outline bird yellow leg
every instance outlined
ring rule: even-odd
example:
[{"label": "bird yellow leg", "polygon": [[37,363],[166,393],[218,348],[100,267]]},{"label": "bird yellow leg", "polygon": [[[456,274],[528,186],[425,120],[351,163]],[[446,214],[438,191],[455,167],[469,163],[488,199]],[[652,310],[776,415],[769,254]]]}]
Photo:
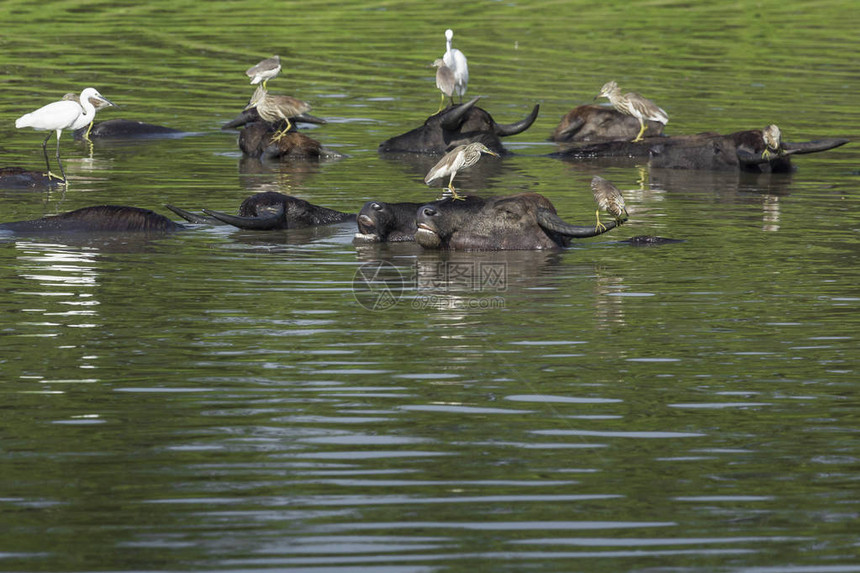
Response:
[{"label": "bird yellow leg", "polygon": [[290,130],[292,125],[289,119],[286,119],[286,127],[282,130],[278,132],[272,137],[272,141],[276,142],[285,137]]},{"label": "bird yellow leg", "polygon": [[596,217],[596,221],[595,230],[598,231],[606,231],[606,227],[600,222],[599,215],[599,209],[595,211]]},{"label": "bird yellow leg", "polygon": [[83,137],[83,139],[87,141],[91,141],[89,137],[93,127],[94,123],[95,122],[90,122],[86,131]]},{"label": "bird yellow leg", "polygon": [[768,160],[769,160],[771,153],[768,148],[764,148],[766,149],[762,152],[762,158]]},{"label": "bird yellow leg", "polygon": [[437,114],[443,110],[445,102],[445,95],[443,92],[441,95],[440,105],[439,108],[436,113]]},{"label": "bird yellow leg", "polygon": [[640,124],[640,130],[637,136],[632,142],[639,142],[643,139],[642,136],[646,128],[644,121],[640,118],[639,120]]}]

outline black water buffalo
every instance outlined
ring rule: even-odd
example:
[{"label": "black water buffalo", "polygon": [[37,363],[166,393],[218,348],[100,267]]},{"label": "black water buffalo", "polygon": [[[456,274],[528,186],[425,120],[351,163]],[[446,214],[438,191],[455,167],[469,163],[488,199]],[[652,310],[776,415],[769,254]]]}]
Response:
[{"label": "black water buffalo", "polygon": [[769,150],[763,138],[763,130],[747,130],[725,135],[706,133],[686,136],[652,137],[636,143],[629,141],[615,141],[572,145],[551,155],[563,159],[581,159],[599,157],[649,158],[649,166],[657,168],[749,171],[754,172],[788,172],[792,170],[790,156],[823,151],[843,145],[849,140],[833,138],[807,142],[793,143],[781,141],[778,150]]},{"label": "black water buffalo", "polygon": [[275,192],[262,192],[249,197],[242,202],[236,216],[206,209],[202,210],[208,217],[197,215],[170,205],[165,206],[187,220],[196,223],[222,222],[245,230],[279,230],[335,224],[355,220],[355,215],[318,206],[301,199]]},{"label": "black water buffalo", "polygon": [[[640,128],[639,122],[635,117],[623,114],[612,108],[594,105],[582,105],[573,109],[564,116],[549,138],[553,141],[562,143],[573,142],[589,142],[623,140],[630,141],[636,137]],[[664,123],[647,120],[646,125],[645,137],[659,136],[663,134]]]},{"label": "black water buffalo", "polygon": [[618,226],[616,221],[607,221],[603,229],[592,226],[576,226],[565,222],[558,216],[552,203],[545,197],[536,193],[523,193],[509,196],[484,199],[472,196],[462,200],[446,199],[434,205],[427,205],[419,208],[415,241],[424,248],[456,250],[522,250],[555,249],[568,246],[572,238],[583,238],[597,236]]},{"label": "black water buffalo", "polygon": [[427,205],[432,207],[444,200],[429,203],[425,202],[418,203],[414,202],[387,203],[379,201],[368,201],[362,208],[357,217],[358,232],[355,236],[354,242],[359,243],[394,242],[409,242],[414,241],[414,236],[417,229],[417,220],[418,208]]},{"label": "black water buffalo", "polygon": [[521,133],[530,127],[537,117],[540,105],[535,106],[529,116],[517,122],[505,125],[496,123],[490,114],[476,105],[477,97],[464,104],[453,105],[440,112],[429,117],[423,125],[406,133],[384,141],[379,146],[379,151],[387,153],[414,153],[443,154],[459,145],[477,142],[481,142],[494,152],[501,154],[506,154],[500,138]]},{"label": "black water buffalo", "polygon": [[[176,138],[186,136],[190,133],[163,126],[145,123],[139,121],[120,119],[113,119],[102,122],[94,123],[88,138],[95,139],[107,139],[111,138],[122,139]],[[83,127],[74,132],[75,139],[83,139],[88,127]]]},{"label": "black water buffalo", "polygon": [[105,205],[83,208],[53,216],[48,216],[33,220],[13,222],[0,224],[0,231],[7,231],[18,234],[55,234],[78,233],[168,233],[187,229],[184,225],[175,222],[164,216],[147,209],[127,206]]},{"label": "black water buffalo", "polygon": [[0,188],[11,189],[20,189],[41,188],[59,185],[59,180],[49,178],[44,171],[39,171],[27,170],[17,167],[0,167]]}]

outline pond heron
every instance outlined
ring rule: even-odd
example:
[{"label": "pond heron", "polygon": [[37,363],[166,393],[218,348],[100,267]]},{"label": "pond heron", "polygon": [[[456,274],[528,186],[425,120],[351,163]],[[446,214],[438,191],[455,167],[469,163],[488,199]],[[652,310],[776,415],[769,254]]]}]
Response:
[{"label": "pond heron", "polygon": [[454,91],[462,100],[462,96],[466,94],[469,77],[467,60],[464,54],[459,50],[452,47],[453,32],[450,28],[445,31],[446,43],[446,51],[443,57],[444,64],[453,72],[455,82]]},{"label": "pond heron", "polygon": [[456,81],[452,70],[446,66],[443,59],[439,58],[434,61],[432,65],[437,68],[436,75],[436,86],[441,90],[441,97],[440,106],[437,113],[443,109],[446,95],[451,100],[452,106]]},{"label": "pond heron", "polygon": [[458,171],[472,166],[478,162],[482,153],[493,155],[498,157],[498,154],[492,151],[482,143],[476,142],[458,146],[448,153],[435,165],[430,170],[424,179],[425,183],[429,185],[433,180],[451,175],[446,189],[449,191],[454,199],[464,199],[457,194],[453,184],[453,180]]},{"label": "pond heron", "polygon": [[244,72],[251,79],[250,83],[254,85],[262,82],[263,89],[267,89],[267,81],[278,76],[281,70],[280,57],[276,55],[261,61]]},{"label": "pond heron", "polygon": [[94,101],[105,104],[114,105],[105,98],[94,88],[89,87],[82,91],[78,101],[61,100],[46,105],[17,119],[15,124],[17,128],[30,127],[37,130],[55,131],[57,139],[57,147],[56,158],[61,171],[62,177],[58,177],[50,171],[50,166],[46,148],[47,142],[51,134],[46,137],[42,144],[43,152],[45,158],[48,178],[58,178],[65,184],[66,178],[60,155],[60,138],[63,130],[72,128],[81,120],[80,127],[86,125],[85,121],[91,121],[95,114]]},{"label": "pond heron", "polygon": [[632,142],[638,142],[642,140],[642,136],[646,128],[645,120],[656,121],[666,125],[669,118],[665,111],[646,98],[634,92],[622,93],[615,81],[605,83],[597,97],[606,97],[617,111],[637,118],[640,124],[640,132]]},{"label": "pond heron", "polygon": [[596,221],[595,229],[607,229],[600,221],[599,214],[601,210],[605,211],[611,215],[619,226],[629,218],[626,208],[624,199],[619,189],[602,177],[594,176],[591,183],[594,198],[597,203],[598,207],[596,211]]},{"label": "pond heron", "polygon": [[781,132],[778,126],[774,124],[771,124],[762,131],[762,137],[765,144],[766,148],[762,153],[762,158],[769,159],[770,155],[780,155],[781,137]]},{"label": "pond heron", "polygon": [[270,95],[263,86],[258,86],[248,105],[245,109],[256,107],[259,116],[268,123],[275,124],[281,121],[286,122],[286,127],[272,137],[273,141],[278,141],[288,133],[292,127],[291,118],[299,117],[311,110],[311,106],[305,102],[293,97],[281,95]]}]

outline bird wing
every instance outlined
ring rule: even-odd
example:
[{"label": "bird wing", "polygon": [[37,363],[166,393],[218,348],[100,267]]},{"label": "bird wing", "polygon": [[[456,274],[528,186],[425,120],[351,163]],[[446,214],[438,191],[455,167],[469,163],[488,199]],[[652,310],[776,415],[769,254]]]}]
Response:
[{"label": "bird wing", "polygon": [[648,120],[657,121],[666,125],[669,119],[667,113],[650,100],[634,92],[624,94],[630,106],[636,110],[642,117]]},{"label": "bird wing", "polygon": [[30,127],[40,130],[50,130],[65,129],[71,126],[81,113],[83,113],[83,109],[79,103],[75,101],[61,100],[46,105],[36,110],[21,117],[16,120],[16,127]]}]

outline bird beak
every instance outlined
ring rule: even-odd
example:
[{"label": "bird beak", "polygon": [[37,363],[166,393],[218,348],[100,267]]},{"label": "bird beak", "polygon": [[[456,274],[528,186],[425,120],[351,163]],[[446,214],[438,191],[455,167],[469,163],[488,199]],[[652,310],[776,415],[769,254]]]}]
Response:
[{"label": "bird beak", "polygon": [[102,102],[103,102],[110,106],[117,107],[119,107],[118,106],[106,98],[103,97],[103,96],[100,98]]}]

